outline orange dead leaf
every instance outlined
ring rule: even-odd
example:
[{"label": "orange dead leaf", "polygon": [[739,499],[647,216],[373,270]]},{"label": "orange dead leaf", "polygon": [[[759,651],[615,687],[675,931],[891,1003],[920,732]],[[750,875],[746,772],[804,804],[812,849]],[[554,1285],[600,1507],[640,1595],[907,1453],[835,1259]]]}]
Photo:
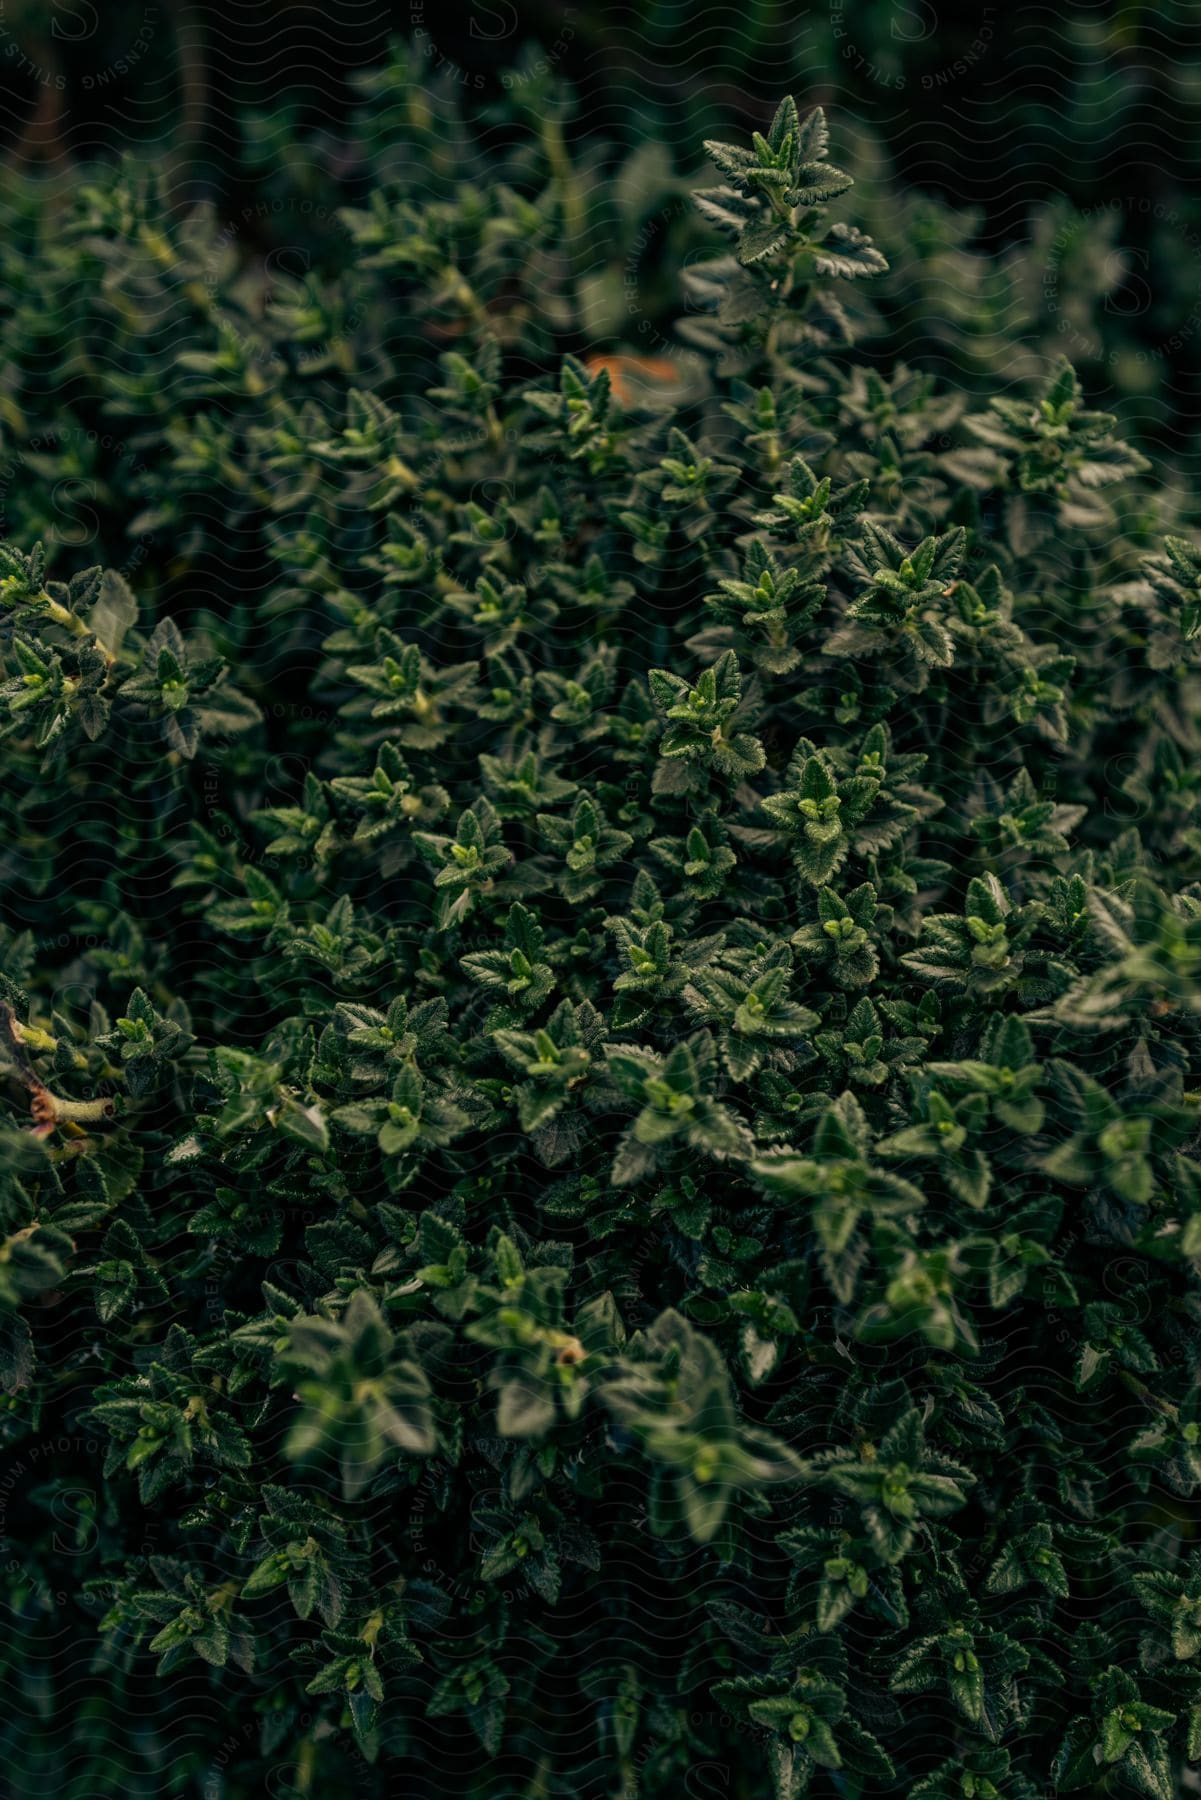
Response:
[{"label": "orange dead leaf", "polygon": [[622,404],[629,404],[638,398],[637,384],[646,385],[654,383],[676,384],[679,380],[679,369],[668,357],[643,356],[632,354],[593,355],[585,360],[585,366],[592,375],[604,369],[609,375],[614,397]]}]

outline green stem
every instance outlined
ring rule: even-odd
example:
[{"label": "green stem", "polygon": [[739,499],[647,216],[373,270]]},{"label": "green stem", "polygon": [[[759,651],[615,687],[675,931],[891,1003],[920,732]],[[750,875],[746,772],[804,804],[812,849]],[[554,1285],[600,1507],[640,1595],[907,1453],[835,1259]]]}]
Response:
[{"label": "green stem", "polygon": [[44,610],[45,616],[77,638],[95,638],[97,648],[110,664],[116,661],[115,655],[101,641],[82,618],[50,597],[44,591],[40,597],[45,603]]},{"label": "green stem", "polygon": [[552,174],[558,189],[564,224],[564,246],[573,269],[578,268],[578,255],[585,232],[584,209],[560,122],[552,117],[543,121],[542,143]]},{"label": "green stem", "polygon": [[115,1117],[116,1103],[111,1097],[88,1101],[72,1100],[46,1090],[48,1100],[52,1105],[56,1118],[59,1122],[68,1121],[79,1123],[99,1123]]}]

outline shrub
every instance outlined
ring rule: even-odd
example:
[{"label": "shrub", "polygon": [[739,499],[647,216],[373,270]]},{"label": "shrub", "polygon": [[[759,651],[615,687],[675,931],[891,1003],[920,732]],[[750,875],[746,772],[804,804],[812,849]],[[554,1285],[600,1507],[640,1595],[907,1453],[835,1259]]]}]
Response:
[{"label": "shrub", "polygon": [[[345,281],[319,277],[246,328],[199,276],[208,256],[133,175],[103,180],[80,201],[80,405],[137,420],[142,470],[111,493],[112,514],[146,549],[103,573],[18,533],[1,552],[5,645],[3,1317],[7,1748],[23,1792],[232,1795],[327,1790],[491,1795],[1028,1797],[1058,1787],[1169,1797],[1201,1742],[1201,1570],[1189,1548],[1201,1462],[1196,1386],[1201,1184],[1193,1092],[1201,923],[1193,810],[1201,556],[1137,482],[1146,468],[1058,364],[1040,392],[978,410],[917,374],[855,357],[852,294],[885,260],[836,205],[850,179],[828,160],[825,120],[786,101],[753,145],[708,145],[722,181],[697,197],[720,248],[687,272],[686,356],[550,354],[581,316],[569,240],[577,194],[549,113],[541,165],[518,144],[490,195],[459,185],[431,126],[425,208],[403,173],[343,222],[370,279],[350,310]],[[30,458],[7,506],[23,522],[51,509],[66,432],[43,473]]]}]

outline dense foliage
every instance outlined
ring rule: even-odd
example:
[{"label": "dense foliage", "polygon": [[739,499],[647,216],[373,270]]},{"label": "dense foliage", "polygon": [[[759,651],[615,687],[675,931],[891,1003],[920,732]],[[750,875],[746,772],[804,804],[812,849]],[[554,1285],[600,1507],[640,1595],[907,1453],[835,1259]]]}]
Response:
[{"label": "dense foliage", "polygon": [[1055,11],[897,0],[712,0],[699,21],[672,0],[610,0],[592,7],[551,0],[387,0],[340,10],[335,29],[317,0],[204,0],[6,0],[0,22],[0,212],[7,227],[28,170],[51,171],[65,189],[81,176],[73,161],[150,145],[173,197],[214,197],[240,248],[271,258],[282,237],[292,273],[304,266],[295,235],[274,208],[285,190],[319,210],[371,193],[371,148],[355,130],[349,99],[356,73],[381,63],[391,30],[409,43],[392,76],[394,98],[413,80],[436,111],[458,100],[503,133],[516,105],[537,120],[550,73],[576,86],[567,144],[586,153],[573,238],[577,268],[589,270],[587,338],[595,348],[619,322],[632,285],[646,330],[674,303],[674,271],[689,231],[678,179],[701,139],[763,125],[788,70],[804,81],[808,103],[838,108],[840,162],[861,181],[861,221],[889,256],[890,272],[872,286],[892,353],[941,367],[958,387],[982,371],[996,385],[1026,378],[1046,341],[1071,358],[1095,403],[1115,412],[1134,441],[1187,463],[1196,450],[1201,347],[1199,320],[1201,85],[1196,78],[1201,14],[1181,0],[1147,6],[1069,0]]},{"label": "dense foliage", "polygon": [[258,313],[235,238],[206,213],[172,217],[138,169],[96,177],[67,218],[30,215],[7,247],[8,429],[21,446],[4,478],[3,1176],[5,1747],[19,1791],[69,1794],[454,1793],[477,1796],[912,1795],[917,1800],[1021,1800],[1056,1789],[1171,1797],[1201,1745],[1201,1564],[1190,1550],[1201,1461],[1197,1047],[1201,917],[1195,796],[1201,556],[1067,364],[987,405],[852,349],[886,258],[849,219],[822,117],[786,102],[751,145],[708,144],[719,182],[697,196],[710,247],[685,272],[684,354],[588,350],[589,275],[575,253],[593,171],[572,164],[553,97],[537,94],[538,133],[480,144],[384,74],[366,92],[379,186],[326,229],[332,271],[280,277]]}]

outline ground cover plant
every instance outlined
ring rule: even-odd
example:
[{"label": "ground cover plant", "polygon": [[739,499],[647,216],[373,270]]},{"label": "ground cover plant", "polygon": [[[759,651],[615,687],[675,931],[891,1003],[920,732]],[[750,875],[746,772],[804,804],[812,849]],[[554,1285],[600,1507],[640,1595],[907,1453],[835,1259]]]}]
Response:
[{"label": "ground cover plant", "polygon": [[235,239],[206,214],[172,215],[141,168],[99,174],[48,233],[35,205],[7,248],[10,464],[3,475],[2,1216],[4,1743],[18,1791],[89,1795],[370,1793],[1007,1800],[1072,1790],[1171,1800],[1201,1752],[1199,1301],[1197,739],[1201,558],[1148,469],[1062,363],[989,403],[854,347],[886,258],[862,231],[823,116],[786,99],[754,140],[705,146],[716,176],[696,197],[708,248],[680,274],[680,349],[587,346],[587,272],[572,256],[586,186],[546,92],[487,154],[421,95],[381,77],[366,88],[379,185],[328,224],[329,270],[278,278],[260,314]]}]

